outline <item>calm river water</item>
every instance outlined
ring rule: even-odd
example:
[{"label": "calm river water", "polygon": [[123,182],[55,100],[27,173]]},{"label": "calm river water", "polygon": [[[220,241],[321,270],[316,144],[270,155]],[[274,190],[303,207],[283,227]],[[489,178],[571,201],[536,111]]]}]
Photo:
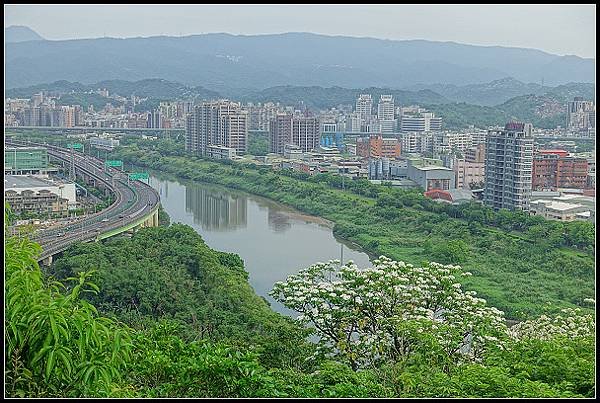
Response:
[{"label": "calm river water", "polygon": [[273,309],[284,314],[295,316],[293,312],[272,299],[268,294],[275,282],[285,280],[288,275],[317,262],[325,262],[332,259],[340,259],[342,252],[344,263],[351,259],[361,268],[370,264],[368,254],[358,251],[357,247],[341,243],[332,235],[332,224],[318,217],[309,216],[276,202],[240,191],[215,185],[193,182],[151,171],[149,184],[160,193],[162,206],[170,216],[171,222],[187,224],[194,228],[211,248],[221,251],[232,252],[241,256],[249,273],[249,281],[257,294],[263,296],[270,302]]}]

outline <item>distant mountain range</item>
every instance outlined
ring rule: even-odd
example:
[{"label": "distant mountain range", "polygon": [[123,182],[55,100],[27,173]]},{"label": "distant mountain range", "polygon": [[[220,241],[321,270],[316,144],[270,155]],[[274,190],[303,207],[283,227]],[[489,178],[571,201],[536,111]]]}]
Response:
[{"label": "distant mountain range", "polygon": [[544,86],[534,83],[524,83],[510,77],[508,77],[483,84],[473,84],[462,86],[444,84],[416,85],[405,88],[407,90],[429,90],[439,94],[454,102],[463,102],[480,105],[489,106],[497,105],[505,102],[512,98],[530,94],[541,95],[550,92],[561,95],[565,100],[570,99],[571,101],[574,96],[582,96],[587,99],[594,99],[594,85],[590,83],[570,83],[556,87]]},{"label": "distant mountain range", "polygon": [[[326,109],[343,105],[354,105],[359,93],[372,94],[375,106],[380,94],[393,94],[396,105],[418,104],[426,107],[444,118],[445,127],[451,129],[462,128],[472,124],[482,127],[502,124],[514,119],[533,123],[536,127],[551,128],[565,123],[566,102],[578,96],[591,100],[595,99],[595,89],[592,83],[571,83],[554,87],[525,84],[513,79],[505,79],[479,85],[455,86],[438,86],[446,96],[428,89],[423,89],[412,91],[373,87],[358,89],[351,89],[339,87],[325,87],[278,86],[258,91],[238,90],[234,96],[209,90],[200,86],[193,87],[161,79],[148,79],[133,82],[121,80],[102,81],[89,85],[64,81],[6,90],[6,96],[12,98],[28,98],[42,90],[60,97],[58,104],[79,104],[85,107],[90,104],[99,109],[109,102],[118,105],[114,99],[102,97],[98,94],[88,92],[100,89],[108,89],[110,94],[128,98],[132,94],[149,99],[140,106],[140,110],[155,108],[161,100],[187,99],[199,101],[224,97],[243,102],[279,102],[284,105],[303,106],[313,109]],[[471,93],[471,99],[489,100],[494,98],[502,101],[493,106],[457,101]],[[533,92],[523,94],[528,88]],[[503,100],[513,94],[519,95]]]},{"label": "distant mountain range", "polygon": [[25,26],[10,26],[5,29],[5,39],[4,39],[6,43],[14,43],[19,42],[32,41],[45,40],[44,38],[30,28]]},{"label": "distant mountain range", "polygon": [[[543,82],[550,87],[571,82],[595,82],[595,60],[571,56],[558,56],[537,50],[491,46],[477,46],[446,42],[415,40],[400,41],[298,33],[247,36],[217,33],[182,37],[163,36],[119,39],[107,38],[49,41],[41,40],[5,43],[5,72],[7,89],[61,80],[77,81],[86,84],[107,80],[136,81],[149,78],[161,78],[194,87],[199,85],[223,93],[244,87],[248,91],[259,91],[267,88],[287,85],[355,88],[384,87],[395,89],[406,89],[421,83],[442,83],[449,88],[414,88],[445,91],[456,99],[464,98],[464,93],[453,94],[453,87],[487,83],[510,77],[522,82]],[[483,95],[480,102],[494,102]]]}]

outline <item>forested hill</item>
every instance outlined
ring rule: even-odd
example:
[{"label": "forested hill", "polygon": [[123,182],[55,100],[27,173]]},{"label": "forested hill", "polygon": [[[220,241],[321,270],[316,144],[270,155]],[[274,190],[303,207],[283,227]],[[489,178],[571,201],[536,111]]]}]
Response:
[{"label": "forested hill", "polygon": [[375,86],[380,87],[400,88],[421,83],[441,83],[455,85],[479,84],[510,77],[525,82],[539,82],[543,79],[547,85],[559,85],[570,81],[595,82],[595,60],[571,56],[560,56],[533,49],[492,46],[476,46],[457,43],[420,40],[387,40],[301,33],[289,33],[262,35],[234,35],[221,33],[180,37],[158,36],[143,38],[106,38],[6,43],[6,88],[70,79],[86,83],[119,79],[134,81],[150,78],[168,79],[192,86],[200,85],[219,90],[224,87],[261,89],[284,85],[309,86],[336,86],[355,88]]},{"label": "forested hill", "polygon": [[38,84],[30,86],[10,89],[6,90],[6,97],[13,98],[29,98],[35,94],[43,91],[50,95],[77,94],[95,91],[99,89],[105,89],[109,91],[109,95],[117,95],[127,98],[133,95],[143,98],[147,97],[150,98],[170,100],[177,99],[215,99],[220,97],[219,93],[212,91],[200,86],[190,87],[183,84],[162,79],[145,79],[140,81],[110,80],[102,81],[90,84],[85,84],[63,80],[42,84]]},{"label": "forested hill", "polygon": [[[381,94],[393,94],[396,105],[420,105],[425,106],[443,118],[443,128],[448,129],[459,129],[474,125],[478,127],[487,127],[491,125],[503,125],[507,121],[516,119],[533,123],[535,127],[552,128],[564,124],[566,117],[566,103],[576,97],[595,99],[594,85],[585,83],[571,83],[553,87],[528,85],[512,80],[505,80],[501,83],[462,87],[456,87],[450,92],[446,86],[445,96],[429,89],[411,90],[396,90],[388,88],[372,87],[357,89],[337,87],[320,87],[282,86],[253,91],[238,89],[220,93],[201,86],[191,87],[180,83],[159,79],[148,79],[137,81],[115,80],[103,81],[88,85],[77,82],[62,81],[6,90],[6,96],[14,98],[28,98],[41,91],[61,96],[58,103],[63,105],[80,104],[85,108],[90,104],[99,109],[109,102],[116,106],[122,102],[112,96],[128,97],[134,95],[148,99],[135,108],[140,111],[156,107],[160,101],[179,99],[199,101],[224,97],[243,102],[278,102],[285,105],[318,110],[342,106],[353,106],[359,94],[372,94],[375,106]],[[477,105],[478,100],[481,104],[491,99],[506,100],[493,106]],[[111,98],[102,97],[94,91],[101,88],[109,90]],[[507,100],[506,94],[521,94]],[[457,102],[464,98],[473,102]],[[456,95],[458,90],[462,91],[460,96]],[[496,91],[490,90],[497,87]]]}]

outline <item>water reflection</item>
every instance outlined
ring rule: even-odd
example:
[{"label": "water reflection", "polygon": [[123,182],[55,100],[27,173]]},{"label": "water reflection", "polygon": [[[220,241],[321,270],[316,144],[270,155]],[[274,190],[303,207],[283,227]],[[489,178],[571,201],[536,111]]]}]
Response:
[{"label": "water reflection", "polygon": [[220,231],[230,231],[247,227],[247,199],[246,197],[225,192],[218,193],[203,187],[197,185],[185,186],[185,202],[186,212],[193,212],[194,223],[201,225],[203,230]]},{"label": "water reflection", "polygon": [[280,233],[284,233],[292,227],[288,214],[283,213],[268,206],[268,223],[270,228],[275,232]]},{"label": "water reflection", "polygon": [[[266,298],[274,310],[295,317],[297,313],[286,308],[271,298],[268,293],[276,281],[283,281],[290,275],[317,262],[340,258],[342,244],[333,236],[331,227],[321,219],[303,214],[274,201],[225,187],[177,179],[173,176],[151,171],[150,185],[160,192],[162,206],[169,215],[173,223],[179,222],[189,225],[197,231],[211,248],[222,251],[237,253],[244,261],[246,269],[249,273],[249,281],[257,294]],[[367,267],[370,259],[365,253],[358,251],[354,245],[347,244],[343,248],[343,258],[346,263],[350,258],[360,267]]]}]

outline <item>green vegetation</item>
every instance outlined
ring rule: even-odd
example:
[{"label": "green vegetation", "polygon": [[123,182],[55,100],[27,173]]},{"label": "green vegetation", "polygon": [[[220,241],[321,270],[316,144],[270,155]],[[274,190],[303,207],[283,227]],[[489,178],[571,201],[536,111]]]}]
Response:
[{"label": "green vegetation", "polygon": [[[65,292],[63,284],[52,281],[45,281],[34,257],[41,251],[41,247],[24,237],[5,237],[5,310],[6,314],[5,331],[5,378],[7,395],[17,397],[49,397],[108,396],[113,392],[113,385],[119,377],[129,354],[130,344],[128,334],[115,322],[107,318],[100,317],[94,307],[80,298],[80,294],[97,290],[94,284],[87,282],[90,272],[83,272],[76,277],[67,279],[73,285]],[[5,209],[5,223],[9,221]]]},{"label": "green vegetation", "polygon": [[92,279],[100,288],[100,293],[87,297],[104,314],[112,316],[136,328],[142,328],[153,322],[163,320],[174,320],[181,323],[180,337],[191,340],[198,339],[225,340],[232,344],[260,346],[265,358],[275,360],[275,351],[287,351],[281,358],[295,362],[298,355],[309,347],[302,342],[302,331],[293,324],[290,318],[284,317],[271,310],[265,300],[256,295],[247,282],[248,275],[239,256],[209,249],[198,234],[190,227],[174,223],[168,227],[160,227],[136,233],[131,239],[117,238],[110,239],[103,243],[74,245],[52,267],[50,273],[59,279],[70,278],[92,268],[96,271]]},{"label": "green vegetation", "polygon": [[133,95],[144,98],[172,100],[175,99],[189,99],[196,98],[205,99],[218,98],[219,94],[201,87],[189,87],[180,83],[172,82],[162,79],[145,79],[137,81],[115,80],[106,80],[87,85],[76,82],[71,82],[63,80],[51,83],[11,89],[7,91],[6,96],[13,98],[29,98],[40,91],[44,91],[54,94],[68,94],[73,93],[77,96],[90,91],[94,91],[100,88],[104,88],[108,90],[110,94],[117,94],[127,98]]},{"label": "green vegetation", "polygon": [[565,307],[581,306],[583,299],[594,296],[594,225],[588,222],[561,223],[517,212],[502,211],[496,212],[475,203],[458,206],[436,203],[414,190],[408,191],[374,185],[365,180],[347,181],[343,192],[340,176],[325,174],[311,176],[303,173],[288,171],[275,172],[268,168],[229,162],[216,162],[190,156],[180,157],[165,156],[156,143],[142,140],[116,151],[114,157],[196,181],[216,183],[261,195],[287,204],[310,214],[321,216],[335,222],[334,234],[356,243],[374,256],[382,255],[419,265],[423,260],[438,261],[442,263],[459,263],[475,275],[464,283],[487,299],[491,305],[505,311],[509,318],[524,318]]},{"label": "green vegetation", "polygon": [[260,156],[265,155],[269,152],[269,145],[268,132],[254,131],[250,131],[248,135],[248,154],[256,156]]},{"label": "green vegetation", "polygon": [[[314,356],[312,347],[303,341],[306,332],[290,319],[271,311],[263,300],[252,293],[239,256],[210,250],[192,228],[182,225],[141,229],[130,239],[113,239],[103,243],[72,246],[50,271],[57,276],[74,276],[58,282],[40,270],[35,257],[41,247],[23,237],[5,237],[6,304],[5,386],[8,397],[436,397],[593,397],[595,393],[594,338],[589,333],[548,335],[543,340],[530,337],[508,340],[502,349],[491,349],[478,363],[450,363],[439,349],[425,348],[400,361],[386,361],[355,372],[342,361]],[[427,334],[419,333],[415,335],[425,347],[431,341]],[[13,218],[5,207],[5,224]]]},{"label": "green vegetation", "polygon": [[163,208],[161,204],[159,207],[158,215],[159,213],[159,226],[167,226],[167,227],[171,224],[171,220],[170,217],[167,212]]},{"label": "green vegetation", "polygon": [[498,125],[503,125],[510,120],[510,116],[502,111],[498,110],[496,107],[475,105],[464,103],[447,103],[445,104],[434,104],[424,105],[424,107],[434,112],[437,116],[442,117],[442,122],[443,128],[451,130],[466,128],[470,125],[477,127],[486,127]]},{"label": "green vegetation", "polygon": [[92,105],[96,111],[103,109],[106,105],[106,104],[111,103],[115,107],[121,106],[120,102],[114,99],[108,98],[100,95],[96,93],[76,93],[72,94],[67,94],[61,95],[57,102],[58,105],[80,105],[85,112],[89,106]]},{"label": "green vegetation", "polygon": [[[504,126],[507,121],[515,120],[529,122],[535,127],[549,129],[555,128],[559,125],[564,127],[566,117],[565,113],[566,107],[550,96],[543,96],[528,95],[512,98],[499,106],[482,106],[465,103],[426,104],[424,107],[434,112],[438,116],[443,118],[442,124],[444,129],[455,130],[466,128],[470,125],[481,128],[492,126]],[[548,112],[543,110],[548,107]]]}]

